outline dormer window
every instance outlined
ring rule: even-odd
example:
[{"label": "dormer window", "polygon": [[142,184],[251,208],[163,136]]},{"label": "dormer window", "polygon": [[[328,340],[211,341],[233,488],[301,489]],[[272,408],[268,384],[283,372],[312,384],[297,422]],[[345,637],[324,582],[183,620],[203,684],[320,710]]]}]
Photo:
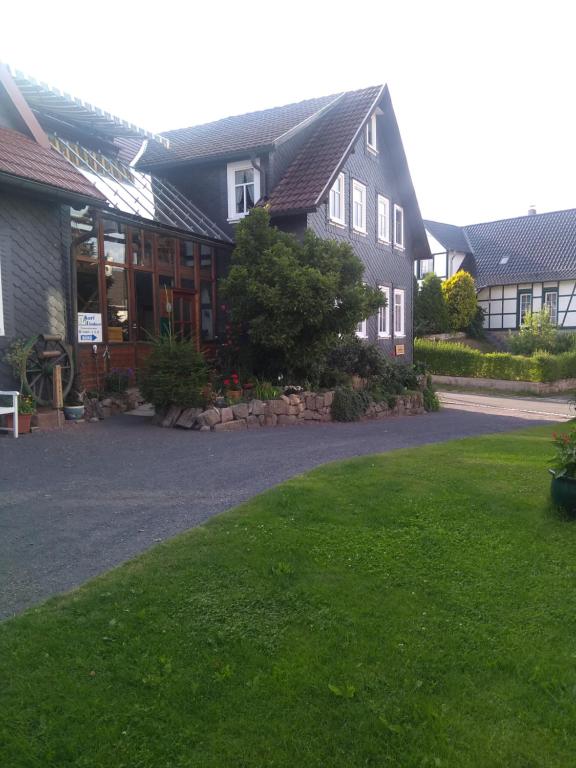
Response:
[{"label": "dormer window", "polygon": [[377,152],[377,141],[376,120],[376,116],[374,113],[370,118],[366,126],[366,141],[368,149],[375,153]]},{"label": "dormer window", "polygon": [[329,202],[329,217],[332,222],[343,225],[345,224],[345,177],[344,173],[340,173],[330,191]]},{"label": "dormer window", "polygon": [[260,196],[260,173],[252,164],[250,160],[228,163],[227,170],[228,198],[228,220],[233,221],[242,219],[256,203]]}]

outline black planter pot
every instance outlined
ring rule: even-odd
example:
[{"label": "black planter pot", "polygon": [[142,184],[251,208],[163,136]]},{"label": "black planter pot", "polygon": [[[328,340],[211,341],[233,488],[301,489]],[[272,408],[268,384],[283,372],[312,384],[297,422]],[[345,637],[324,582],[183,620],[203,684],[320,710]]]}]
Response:
[{"label": "black planter pot", "polygon": [[551,483],[551,497],[554,505],[565,511],[568,516],[572,519],[576,519],[576,478],[572,478],[563,476],[559,477],[553,476]]}]

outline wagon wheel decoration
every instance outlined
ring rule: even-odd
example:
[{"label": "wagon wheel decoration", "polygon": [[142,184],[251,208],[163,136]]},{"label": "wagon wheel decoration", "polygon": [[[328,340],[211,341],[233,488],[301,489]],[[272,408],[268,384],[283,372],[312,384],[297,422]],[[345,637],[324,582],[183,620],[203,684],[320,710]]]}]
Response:
[{"label": "wagon wheel decoration", "polygon": [[54,366],[59,365],[61,368],[63,397],[65,398],[72,387],[74,375],[74,366],[69,347],[64,342],[61,336],[44,334],[31,339],[28,343],[29,349],[26,361],[23,379],[26,388],[39,405],[51,405],[53,401],[54,388],[53,383],[53,374]]}]

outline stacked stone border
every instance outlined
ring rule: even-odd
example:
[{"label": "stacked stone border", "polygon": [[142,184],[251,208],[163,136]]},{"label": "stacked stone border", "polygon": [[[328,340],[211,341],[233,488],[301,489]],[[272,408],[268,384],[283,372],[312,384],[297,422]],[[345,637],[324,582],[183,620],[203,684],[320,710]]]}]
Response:
[{"label": "stacked stone border", "polygon": [[[156,416],[156,421],[160,426],[204,431],[234,431],[248,429],[328,422],[332,421],[331,408],[335,392],[329,391],[322,393],[306,392],[281,396],[272,400],[260,400],[256,399],[221,408],[213,407],[206,409],[191,408],[185,409],[173,405],[166,413]],[[395,406],[389,407],[386,402],[370,404],[363,419],[377,419],[402,415],[414,415],[424,413],[422,392],[415,392],[396,396]]]}]

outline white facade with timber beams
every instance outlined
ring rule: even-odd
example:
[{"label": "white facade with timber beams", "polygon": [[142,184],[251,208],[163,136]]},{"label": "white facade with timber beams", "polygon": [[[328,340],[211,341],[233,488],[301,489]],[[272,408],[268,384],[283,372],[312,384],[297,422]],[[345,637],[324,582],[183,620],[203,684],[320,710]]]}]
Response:
[{"label": "white facade with timber beams", "polygon": [[460,227],[433,221],[425,221],[432,257],[417,262],[414,274],[420,280],[429,272],[434,272],[442,279],[447,279],[461,269],[469,272],[475,279],[479,304],[486,311],[485,326],[487,330],[511,330],[520,328],[527,312],[536,312],[546,307],[553,323],[563,329],[576,329],[576,209],[539,214],[533,210],[526,216]]}]

